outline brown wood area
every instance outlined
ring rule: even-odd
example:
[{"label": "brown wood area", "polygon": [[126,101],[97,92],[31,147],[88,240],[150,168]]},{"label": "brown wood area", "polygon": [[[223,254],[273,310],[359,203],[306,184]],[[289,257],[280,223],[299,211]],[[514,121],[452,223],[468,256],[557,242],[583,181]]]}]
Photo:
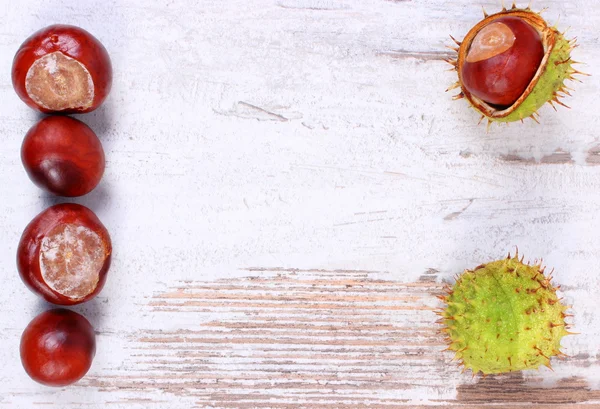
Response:
[{"label": "brown wood area", "polygon": [[[131,341],[134,346],[132,369],[125,375],[92,377],[86,384],[107,391],[133,391],[154,390],[195,400],[199,407],[238,408],[347,408],[370,407],[379,409],[402,407],[503,407],[570,408],[600,400],[600,392],[592,390],[583,378],[570,375],[544,387],[534,371],[487,377],[462,374],[445,347],[434,312],[441,304],[437,297],[442,293],[443,284],[436,270],[428,270],[417,282],[403,283],[385,279],[386,273],[364,271],[251,268],[247,277],[209,282],[186,282],[151,298],[147,306],[161,320],[168,316],[193,314],[197,323],[192,329],[137,331]],[[415,399],[397,399],[393,396],[399,391],[425,395],[426,391],[451,391],[456,380],[456,396],[450,399],[429,399],[426,405],[415,404]],[[583,367],[598,367],[598,360],[589,356],[568,357],[570,364]]]}]

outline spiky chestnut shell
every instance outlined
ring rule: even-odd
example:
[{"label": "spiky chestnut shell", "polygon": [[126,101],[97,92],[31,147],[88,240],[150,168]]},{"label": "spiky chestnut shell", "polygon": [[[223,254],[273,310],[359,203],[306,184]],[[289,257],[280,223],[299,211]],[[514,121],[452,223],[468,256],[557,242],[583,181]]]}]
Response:
[{"label": "spiky chestnut shell", "polygon": [[[571,52],[575,45],[575,40],[569,41],[555,27],[551,27],[540,15],[529,8],[519,10],[514,3],[511,9],[504,8],[501,12],[491,15],[485,14],[485,18],[472,28],[461,42],[455,41],[459,47],[454,49],[458,54],[458,59],[447,60],[457,69],[459,81],[448,89],[461,88],[461,92],[453,99],[467,99],[472,107],[481,114],[481,120],[488,118],[488,124],[494,122],[515,122],[529,117],[537,122],[538,111],[544,104],[549,103],[555,108],[554,103],[565,106],[559,98],[570,94],[565,84],[566,79],[573,79],[573,74],[582,74],[572,67],[575,63],[571,58]],[[543,48],[543,57],[532,78],[528,83],[523,92],[508,106],[503,106],[485,101],[476,95],[483,96],[466,85],[470,80],[465,81],[465,75],[469,70],[469,53],[474,42],[481,31],[494,24],[506,22],[507,17],[513,20],[519,20],[531,27],[539,34]],[[526,60],[523,67],[527,67],[531,64],[526,57],[514,56]],[[512,75],[520,80],[530,74],[526,72],[522,77],[516,76],[513,71]],[[531,50],[531,47],[523,47],[523,50]],[[512,51],[519,53],[518,49]]]},{"label": "spiky chestnut shell", "polygon": [[529,369],[537,369],[541,364],[550,367],[550,357],[561,355],[560,344],[562,337],[569,334],[565,321],[567,308],[561,302],[556,293],[557,289],[551,283],[551,277],[546,276],[541,266],[524,264],[520,258],[510,256],[506,259],[492,262],[464,272],[443,298],[447,306],[440,312],[449,344],[448,350],[456,352],[456,359],[460,360],[466,369],[470,369],[473,373],[496,374]]}]

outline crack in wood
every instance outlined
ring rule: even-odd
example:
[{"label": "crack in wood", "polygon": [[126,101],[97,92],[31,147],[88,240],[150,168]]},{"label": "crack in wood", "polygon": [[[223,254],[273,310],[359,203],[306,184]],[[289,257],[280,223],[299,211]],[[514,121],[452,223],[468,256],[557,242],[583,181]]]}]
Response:
[{"label": "crack in wood", "polygon": [[427,51],[409,50],[399,49],[397,50],[392,50],[375,52],[377,56],[382,56],[389,57],[397,59],[415,59],[425,61],[444,61],[450,58],[455,58],[457,54],[453,52],[441,51]]}]

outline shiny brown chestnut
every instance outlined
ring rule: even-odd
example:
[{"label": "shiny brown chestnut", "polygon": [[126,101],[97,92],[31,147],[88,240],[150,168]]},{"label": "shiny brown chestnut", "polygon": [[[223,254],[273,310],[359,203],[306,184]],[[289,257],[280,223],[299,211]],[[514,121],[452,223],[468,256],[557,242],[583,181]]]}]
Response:
[{"label": "shiny brown chestnut", "polygon": [[495,20],[481,29],[472,41],[460,73],[463,84],[470,93],[489,104],[501,107],[509,107],[521,97],[532,80],[541,64],[544,54],[544,48],[541,37],[538,31],[524,20],[516,17],[503,17]]},{"label": "shiny brown chestnut", "polygon": [[67,203],[53,206],[39,214],[26,228],[22,235],[18,248],[17,260],[18,270],[23,281],[32,291],[52,303],[62,305],[75,305],[89,300],[97,295],[104,285],[110,265],[112,248],[108,231],[94,213],[89,209],[81,205]]},{"label": "shiny brown chestnut", "polygon": [[21,154],[22,162],[31,180],[39,187],[55,195],[71,197],[81,196],[90,192],[97,186],[101,179],[105,168],[105,158],[102,144],[94,132],[84,123],[75,119],[64,116],[54,116],[45,118],[32,127],[26,135],[21,148]]},{"label": "shiny brown chestnut", "polygon": [[12,78],[14,89],[22,100],[31,107],[45,113],[82,113],[92,111],[99,107],[109,94],[112,84],[112,67],[110,58],[104,46],[90,33],[78,27],[66,25],[52,25],[33,34],[20,47],[14,58],[12,69]]},{"label": "shiny brown chestnut", "polygon": [[90,369],[96,350],[96,343],[94,329],[85,317],[72,311],[64,309],[55,309],[41,314],[34,318],[24,331],[21,338],[20,351],[22,365],[29,376],[35,381],[45,385],[58,387],[73,384],[82,378]]}]

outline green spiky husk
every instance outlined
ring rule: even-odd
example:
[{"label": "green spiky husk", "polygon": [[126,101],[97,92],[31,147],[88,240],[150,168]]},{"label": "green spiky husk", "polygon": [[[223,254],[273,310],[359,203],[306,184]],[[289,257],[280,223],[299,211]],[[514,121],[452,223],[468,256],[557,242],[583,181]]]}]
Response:
[{"label": "green spiky husk", "polygon": [[441,312],[442,320],[449,345],[448,349],[454,351],[466,369],[471,369],[473,373],[494,374],[531,369],[537,369],[541,364],[550,367],[550,357],[560,355],[560,343],[563,336],[569,334],[565,320],[567,308],[561,303],[551,282],[539,265],[527,265],[516,257],[509,258],[489,263],[464,272],[457,280],[453,287],[443,299],[447,305]]}]

